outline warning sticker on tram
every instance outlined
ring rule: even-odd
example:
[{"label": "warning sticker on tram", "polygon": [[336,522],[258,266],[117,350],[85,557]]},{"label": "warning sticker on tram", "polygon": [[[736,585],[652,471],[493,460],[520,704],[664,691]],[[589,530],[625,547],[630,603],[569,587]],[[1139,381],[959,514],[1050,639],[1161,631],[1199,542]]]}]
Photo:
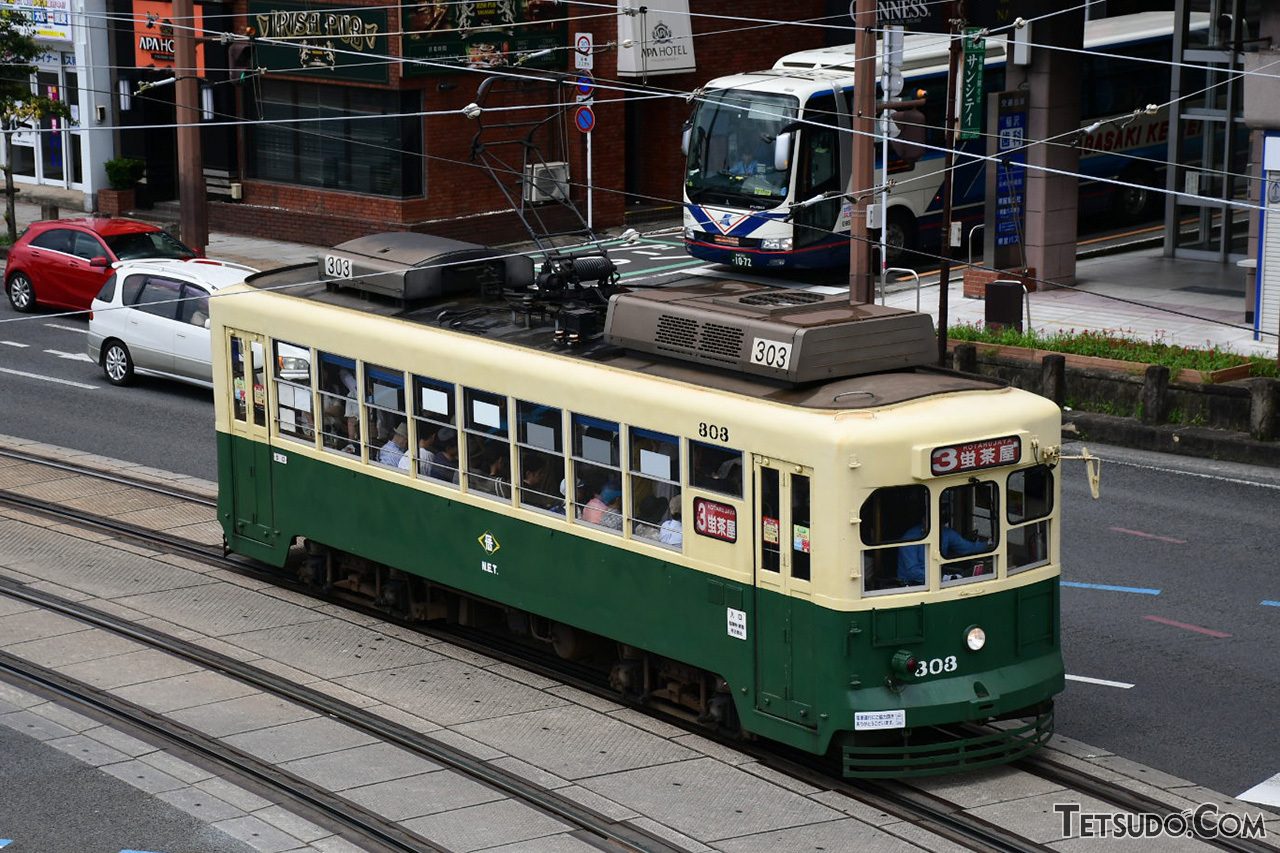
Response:
[{"label": "warning sticker on tram", "polygon": [[1021,442],[1018,436],[1009,436],[1000,438],[935,448],[930,454],[931,474],[937,476],[1019,463],[1021,456]]}]

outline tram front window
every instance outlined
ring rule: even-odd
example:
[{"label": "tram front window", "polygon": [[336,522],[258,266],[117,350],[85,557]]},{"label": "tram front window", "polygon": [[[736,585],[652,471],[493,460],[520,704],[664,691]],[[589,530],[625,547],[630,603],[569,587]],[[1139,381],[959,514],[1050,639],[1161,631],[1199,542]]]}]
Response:
[{"label": "tram front window", "polygon": [[791,96],[720,90],[707,93],[700,101],[690,122],[686,174],[686,191],[690,201],[699,204],[729,204],[760,209],[774,207],[786,199],[790,169],[776,169],[775,144],[783,129],[794,122],[798,107],[796,99]]},{"label": "tram front window", "polygon": [[926,548],[923,542],[930,532],[930,490],[922,484],[881,488],[874,491],[863,504],[860,511],[860,533],[865,549],[863,553],[864,593],[886,590],[901,591],[905,588],[923,586],[926,582]]},{"label": "tram front window", "polygon": [[977,578],[991,579],[996,574],[994,550],[998,541],[998,515],[999,487],[995,482],[987,481],[951,487],[943,491],[940,500],[940,546],[942,559],[947,560],[941,567],[943,584]]}]

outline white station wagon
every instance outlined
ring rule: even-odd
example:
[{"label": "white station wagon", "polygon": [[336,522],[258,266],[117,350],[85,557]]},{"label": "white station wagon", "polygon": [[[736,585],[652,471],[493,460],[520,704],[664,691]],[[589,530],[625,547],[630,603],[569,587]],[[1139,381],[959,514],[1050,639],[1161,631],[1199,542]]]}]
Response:
[{"label": "white station wagon", "polygon": [[241,281],[258,270],[244,265],[210,259],[195,259],[188,261],[155,259],[120,262],[91,305],[87,345],[89,357],[102,368],[108,381],[116,385],[128,385],[136,374],[159,376],[212,388],[209,298],[219,290]]}]

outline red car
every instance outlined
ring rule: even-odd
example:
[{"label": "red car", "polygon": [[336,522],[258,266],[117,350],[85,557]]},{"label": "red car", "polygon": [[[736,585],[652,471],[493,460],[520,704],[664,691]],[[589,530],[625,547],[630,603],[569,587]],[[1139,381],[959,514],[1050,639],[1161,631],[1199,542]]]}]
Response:
[{"label": "red car", "polygon": [[199,255],[156,225],[123,218],[92,217],[34,222],[25,229],[9,252],[5,276],[5,290],[11,305],[19,312],[30,312],[37,304],[86,311],[113,271],[112,266],[116,261],[149,258],[190,259]]}]

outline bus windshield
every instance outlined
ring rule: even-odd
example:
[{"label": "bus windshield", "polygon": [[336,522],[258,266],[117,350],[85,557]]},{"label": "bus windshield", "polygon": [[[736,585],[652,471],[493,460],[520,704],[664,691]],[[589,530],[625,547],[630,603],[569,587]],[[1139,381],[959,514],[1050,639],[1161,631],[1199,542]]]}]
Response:
[{"label": "bus windshield", "polygon": [[772,208],[787,197],[789,169],[775,169],[774,142],[779,133],[796,119],[798,103],[795,97],[730,90],[713,90],[701,97],[691,121],[685,187],[688,201],[699,204],[718,204],[757,209]]}]

